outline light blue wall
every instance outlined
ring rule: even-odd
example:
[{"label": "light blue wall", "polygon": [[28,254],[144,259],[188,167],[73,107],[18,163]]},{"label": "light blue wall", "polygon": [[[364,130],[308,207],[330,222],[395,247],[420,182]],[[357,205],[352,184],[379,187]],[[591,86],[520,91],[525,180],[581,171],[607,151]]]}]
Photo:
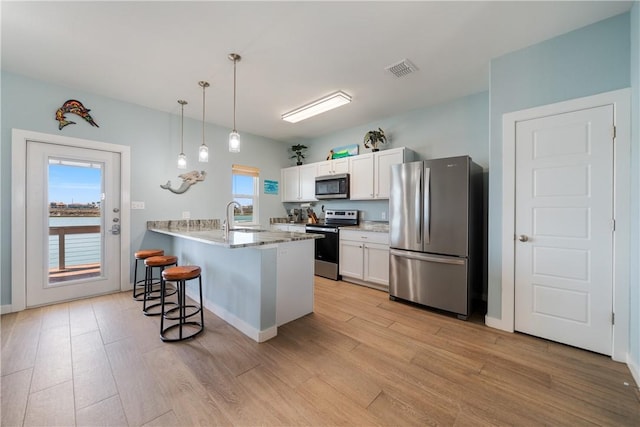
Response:
[{"label": "light blue wall", "polygon": [[[245,322],[257,331],[265,331],[276,325],[277,263],[277,249],[261,247],[241,248],[232,249],[174,237],[172,247],[176,256],[186,264],[194,264],[202,267],[203,289],[203,299],[213,304]],[[193,281],[187,286],[192,295],[197,295],[197,282]]]},{"label": "light blue wall", "polygon": [[[451,102],[431,107],[411,111],[401,115],[389,117],[303,142],[309,147],[307,162],[324,161],[330,149],[351,144],[359,144],[359,154],[367,153],[371,150],[364,148],[362,141],[366,132],[379,127],[383,129],[388,138],[388,143],[380,146],[381,150],[400,147],[406,147],[416,152],[417,157],[425,159],[447,157],[461,155],[469,155],[487,171],[489,164],[488,137],[489,96],[487,91],[455,100]],[[328,209],[342,208],[364,210],[364,220],[380,221],[383,213],[388,214],[388,201],[329,201],[317,202],[314,210],[318,213],[322,204]]]},{"label": "light blue wall", "polygon": [[[131,200],[145,202],[145,210],[131,210],[131,253],[145,245],[153,246],[160,243],[146,232],[146,220],[180,219],[183,211],[190,211],[192,218],[223,218],[225,207],[231,196],[231,164],[236,163],[259,167],[261,179],[280,180],[280,168],[289,165],[287,145],[263,137],[242,133],[242,153],[230,154],[227,147],[229,129],[207,124],[205,134],[211,157],[210,163],[204,164],[194,162],[201,139],[201,121],[185,119],[185,153],[191,158],[187,170],[203,170],[207,172],[207,178],[182,195],[177,195],[158,187],[170,180],[175,188],[180,181],[177,175],[182,172],[175,167],[175,161],[180,149],[180,107],[174,99],[167,100],[168,108],[175,107],[172,114],[166,113],[85,92],[58,86],[3,71],[1,78],[1,106],[0,215],[2,219],[0,230],[1,251],[0,256],[0,304],[5,305],[11,302],[10,226],[11,218],[11,129],[15,128],[51,134],[68,136],[128,146],[131,150]],[[88,107],[100,128],[91,127],[81,119],[59,131],[55,117],[55,111],[68,99],[78,99]],[[260,194],[260,222],[267,225],[269,217],[286,215],[279,196]],[[194,101],[186,107],[199,104]]]},{"label": "light blue wall", "polygon": [[489,223],[489,239],[488,316],[501,319],[501,276],[502,176],[502,115],[505,113],[628,87],[630,83],[630,17],[625,13],[492,60],[490,83],[490,134]]},{"label": "light blue wall", "polygon": [[631,306],[630,325],[630,357],[637,370],[640,366],[640,219],[640,94],[640,3],[636,1],[631,9],[631,58],[632,116],[631,173],[632,171],[631,196],[631,243],[630,302]]}]

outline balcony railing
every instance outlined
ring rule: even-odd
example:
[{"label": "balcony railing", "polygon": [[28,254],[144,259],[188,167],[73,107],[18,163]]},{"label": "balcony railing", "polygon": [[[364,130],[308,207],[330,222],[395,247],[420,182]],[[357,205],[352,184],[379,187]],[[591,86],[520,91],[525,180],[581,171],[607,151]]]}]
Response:
[{"label": "balcony railing", "polygon": [[[70,266],[91,265],[99,264],[101,247],[100,236],[100,225],[89,225],[87,226],[57,226],[49,227],[49,236],[58,236],[56,243],[55,239],[50,239],[50,272],[55,271],[62,272],[67,270]],[[57,247],[57,270],[55,265],[56,245]],[[75,236],[67,240],[66,236]]]}]

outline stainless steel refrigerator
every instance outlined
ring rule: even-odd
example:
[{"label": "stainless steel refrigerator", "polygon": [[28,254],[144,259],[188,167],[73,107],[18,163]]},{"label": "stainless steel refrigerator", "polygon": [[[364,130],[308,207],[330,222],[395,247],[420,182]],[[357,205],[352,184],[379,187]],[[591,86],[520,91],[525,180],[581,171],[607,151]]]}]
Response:
[{"label": "stainless steel refrigerator", "polygon": [[473,298],[481,297],[482,197],[482,168],[466,156],[462,156],[391,165],[391,189],[389,202],[390,240],[390,277],[389,292],[391,300],[398,298],[454,313],[464,320],[471,314]]}]

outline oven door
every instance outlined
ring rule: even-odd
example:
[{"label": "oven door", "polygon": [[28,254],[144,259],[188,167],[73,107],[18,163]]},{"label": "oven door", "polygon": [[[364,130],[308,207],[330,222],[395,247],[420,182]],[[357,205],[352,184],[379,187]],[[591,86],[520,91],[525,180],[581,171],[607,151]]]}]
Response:
[{"label": "oven door", "polygon": [[338,280],[339,240],[339,232],[338,228],[307,225],[306,232],[320,234],[324,236],[323,238],[315,239],[315,275],[329,278],[333,280]]}]

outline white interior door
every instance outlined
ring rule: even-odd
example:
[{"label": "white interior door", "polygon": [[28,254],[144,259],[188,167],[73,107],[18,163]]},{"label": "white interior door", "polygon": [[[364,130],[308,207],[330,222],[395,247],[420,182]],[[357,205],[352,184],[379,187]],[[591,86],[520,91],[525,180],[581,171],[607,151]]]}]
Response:
[{"label": "white interior door", "polygon": [[612,352],[613,248],[613,107],[609,105],[518,122],[516,126],[515,249],[515,329],[519,331],[608,355]]},{"label": "white interior door", "polygon": [[26,210],[26,306],[35,306],[112,292],[120,290],[121,267],[119,230],[120,224],[120,153],[41,142],[27,141]]}]

